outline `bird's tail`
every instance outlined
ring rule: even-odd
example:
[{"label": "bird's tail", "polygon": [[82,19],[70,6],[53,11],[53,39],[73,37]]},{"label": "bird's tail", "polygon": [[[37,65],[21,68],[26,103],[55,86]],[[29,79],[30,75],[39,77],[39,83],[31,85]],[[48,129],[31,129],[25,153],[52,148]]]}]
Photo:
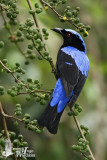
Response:
[{"label": "bird's tail", "polygon": [[38,123],[39,125],[47,127],[48,131],[53,134],[56,134],[58,129],[58,125],[62,114],[63,112],[63,111],[59,113],[57,111],[57,105],[53,107],[50,106],[50,103],[49,103],[45,110],[40,117],[39,116]]}]

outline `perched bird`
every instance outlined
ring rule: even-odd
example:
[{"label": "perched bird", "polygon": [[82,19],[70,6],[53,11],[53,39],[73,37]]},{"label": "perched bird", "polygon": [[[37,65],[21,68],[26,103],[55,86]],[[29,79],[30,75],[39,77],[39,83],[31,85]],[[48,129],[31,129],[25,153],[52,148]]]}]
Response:
[{"label": "perched bird", "polygon": [[88,75],[89,67],[89,60],[86,54],[86,47],[84,42],[80,34],[73,30],[69,29],[66,29],[56,28],[52,30],[62,35],[64,42],[60,49],[59,50],[57,58],[56,66],[57,82],[51,99],[48,105],[45,110],[42,114],[38,120],[38,123],[39,125],[47,127],[48,131],[53,134],[56,134],[58,129],[58,125],[62,114],[68,102],[70,104],[70,108],[72,108],[78,97],[83,87],[85,82]]}]

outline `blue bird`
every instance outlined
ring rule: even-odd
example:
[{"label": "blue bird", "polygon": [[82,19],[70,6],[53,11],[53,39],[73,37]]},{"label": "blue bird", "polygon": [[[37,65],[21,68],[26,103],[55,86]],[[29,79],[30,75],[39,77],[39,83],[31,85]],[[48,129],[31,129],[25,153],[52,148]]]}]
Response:
[{"label": "blue bird", "polygon": [[52,97],[48,105],[45,110],[42,114],[38,120],[38,123],[39,125],[47,127],[48,131],[53,134],[56,134],[58,129],[58,125],[62,114],[68,102],[70,104],[70,108],[72,108],[76,101],[85,83],[87,76],[88,76],[89,66],[90,65],[89,60],[86,54],[86,47],[84,42],[80,34],[73,30],[69,29],[66,29],[56,28],[52,30],[62,35],[64,42],[60,49],[59,50],[57,57],[56,67],[57,81]]}]

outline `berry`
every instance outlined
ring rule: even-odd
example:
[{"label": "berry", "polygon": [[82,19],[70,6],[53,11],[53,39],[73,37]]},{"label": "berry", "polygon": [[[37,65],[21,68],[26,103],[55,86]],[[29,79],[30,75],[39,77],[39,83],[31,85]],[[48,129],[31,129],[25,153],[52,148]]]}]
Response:
[{"label": "berry", "polygon": [[4,46],[4,42],[2,41],[0,41],[0,48],[3,48]]},{"label": "berry", "polygon": [[45,9],[46,12],[48,10],[48,6],[46,6]]}]

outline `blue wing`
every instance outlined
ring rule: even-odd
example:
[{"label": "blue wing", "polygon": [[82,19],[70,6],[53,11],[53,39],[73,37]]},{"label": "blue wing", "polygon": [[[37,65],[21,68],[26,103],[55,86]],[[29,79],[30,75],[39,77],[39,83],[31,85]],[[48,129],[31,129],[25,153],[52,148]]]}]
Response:
[{"label": "blue wing", "polygon": [[[53,93],[51,103],[50,101],[50,106],[53,107],[57,105],[57,111],[58,113],[62,112],[62,111],[68,102],[70,98],[67,98],[65,92],[65,91],[62,84],[60,77],[57,82]],[[74,92],[72,92],[71,97],[73,93]]]}]

